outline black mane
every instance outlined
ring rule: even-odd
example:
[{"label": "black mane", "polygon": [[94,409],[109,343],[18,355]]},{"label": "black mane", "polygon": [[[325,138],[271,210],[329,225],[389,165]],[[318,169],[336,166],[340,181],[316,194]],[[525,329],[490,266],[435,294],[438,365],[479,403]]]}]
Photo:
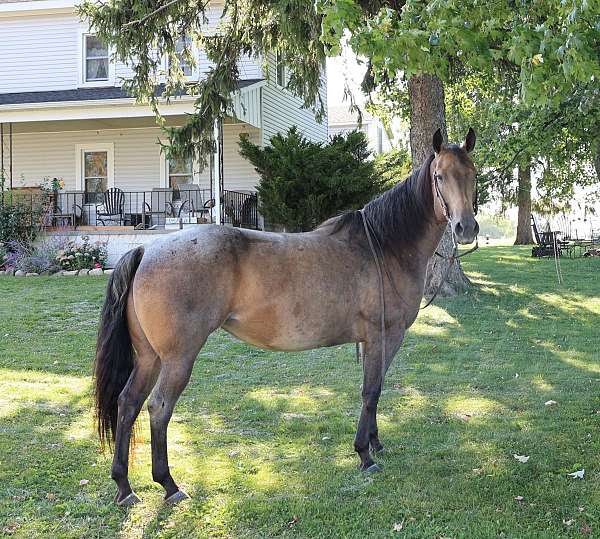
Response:
[{"label": "black mane", "polygon": [[[402,247],[408,246],[421,238],[426,227],[430,223],[433,216],[433,198],[431,184],[430,164],[435,157],[432,153],[420,167],[414,170],[410,176],[364,206],[363,210],[371,228],[384,251],[390,250],[397,256]],[[323,224],[332,226],[331,235],[346,230],[351,236],[364,238],[364,225],[359,211],[351,211],[330,220]]]}]

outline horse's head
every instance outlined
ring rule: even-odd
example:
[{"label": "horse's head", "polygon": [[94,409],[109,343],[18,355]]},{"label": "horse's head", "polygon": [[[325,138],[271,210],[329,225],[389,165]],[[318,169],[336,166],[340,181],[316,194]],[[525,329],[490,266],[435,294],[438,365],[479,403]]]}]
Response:
[{"label": "horse's head", "polygon": [[433,147],[435,154],[430,170],[432,179],[432,185],[436,217],[442,222],[445,218],[450,222],[457,241],[462,244],[467,244],[473,242],[480,229],[474,215],[474,210],[476,170],[469,154],[475,146],[476,136],[474,130],[470,128],[463,145],[445,144],[440,130],[438,128],[433,137]]}]

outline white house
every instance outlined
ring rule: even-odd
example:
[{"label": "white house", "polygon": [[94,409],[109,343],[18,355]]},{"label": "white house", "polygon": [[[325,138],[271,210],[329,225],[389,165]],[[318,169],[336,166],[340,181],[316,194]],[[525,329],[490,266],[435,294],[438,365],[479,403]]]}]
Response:
[{"label": "white house", "polygon": [[381,121],[366,111],[362,111],[362,118],[359,118],[358,113],[350,111],[348,105],[344,106],[329,106],[328,111],[328,115],[329,135],[344,134],[356,130],[362,131],[366,135],[369,142],[369,148],[375,156],[392,148],[392,144]]},{"label": "white house", "polygon": [[[210,161],[221,165],[202,168],[198,163],[165,160],[158,143],[161,133],[149,108],[135,103],[121,88],[122,82],[133,74],[129,66],[112,60],[111,50],[96,37],[74,11],[76,0],[0,0],[0,169],[4,170],[7,183],[15,188],[35,187],[45,178],[62,178],[65,184],[64,191],[85,192],[84,202],[97,203],[103,191],[115,187],[129,193],[195,185],[208,192],[213,199],[222,200],[224,190],[245,193],[253,192],[257,181],[256,171],[238,153],[238,137],[245,132],[254,143],[267,144],[271,136],[295,125],[309,138],[319,141],[327,140],[327,122],[317,123],[314,113],[301,107],[301,100],[284,88],[286,81],[285,66],[278,64],[275,52],[266,59],[240,58],[241,81],[234,97],[234,112],[216,126],[215,133],[220,143],[221,154]],[[185,114],[193,110],[194,97],[184,96],[161,106],[161,112],[171,125],[182,124]],[[198,66],[181,65],[191,81],[203,77],[209,64],[203,51],[195,51]],[[209,21],[215,26],[222,14],[222,2],[211,2]],[[219,204],[215,204],[213,219],[222,220]],[[82,219],[92,224],[90,210],[84,210]],[[324,73],[322,96],[326,98],[326,81]],[[141,206],[130,200],[130,211]]]}]

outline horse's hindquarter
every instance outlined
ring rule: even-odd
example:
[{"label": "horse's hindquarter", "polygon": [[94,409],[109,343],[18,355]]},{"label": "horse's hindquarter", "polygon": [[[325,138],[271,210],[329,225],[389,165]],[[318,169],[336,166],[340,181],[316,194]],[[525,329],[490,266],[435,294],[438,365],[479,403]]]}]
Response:
[{"label": "horse's hindquarter", "polygon": [[361,260],[352,255],[346,243],[326,235],[316,233],[298,234],[267,234],[252,232],[243,232],[248,246],[239,262],[239,277],[232,303],[231,312],[223,326],[227,331],[252,344],[262,347],[281,350],[300,350],[332,345],[355,340],[361,301],[360,294]]}]

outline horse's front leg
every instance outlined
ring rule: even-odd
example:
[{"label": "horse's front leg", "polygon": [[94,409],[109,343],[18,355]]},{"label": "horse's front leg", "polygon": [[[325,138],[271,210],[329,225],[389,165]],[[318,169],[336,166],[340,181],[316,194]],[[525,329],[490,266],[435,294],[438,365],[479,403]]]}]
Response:
[{"label": "horse's front leg", "polygon": [[[380,333],[376,333],[365,344],[363,363],[362,408],[354,445],[361,460],[360,469],[369,472],[380,471],[380,467],[374,462],[370,454],[370,447],[375,452],[381,451],[384,447],[379,440],[376,415],[378,403],[382,388],[382,373],[386,372],[402,342],[403,332],[397,331],[386,333],[386,351],[385,358],[382,358],[381,348],[382,344]],[[386,362],[382,369],[382,361]]]}]

